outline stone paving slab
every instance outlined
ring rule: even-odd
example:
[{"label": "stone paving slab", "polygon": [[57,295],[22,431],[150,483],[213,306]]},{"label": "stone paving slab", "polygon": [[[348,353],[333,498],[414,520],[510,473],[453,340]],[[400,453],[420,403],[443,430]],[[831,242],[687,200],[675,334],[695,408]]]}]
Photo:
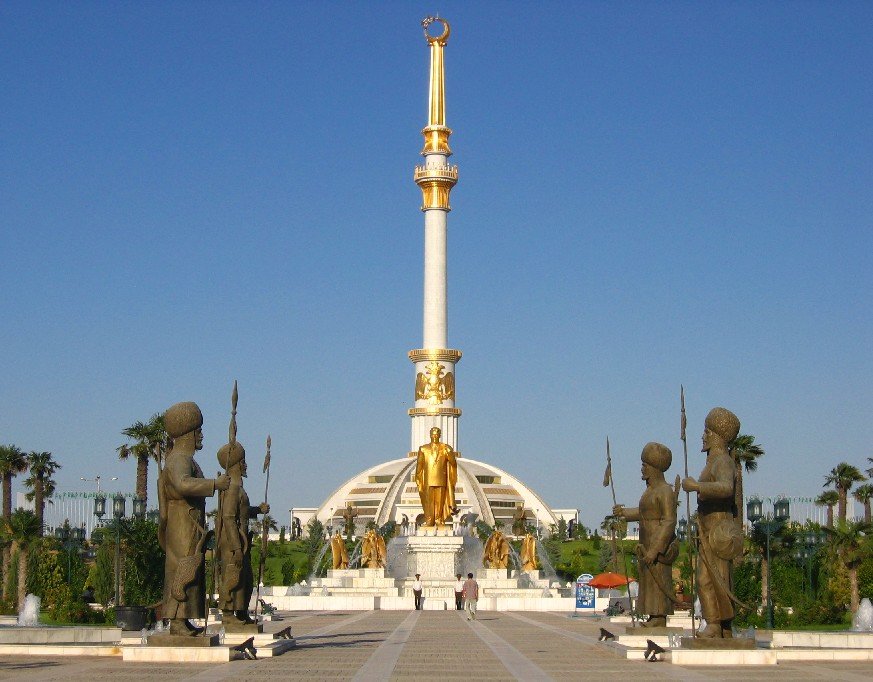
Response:
[{"label": "stone paving slab", "polygon": [[517,679],[566,680],[628,679],[721,680],[818,680],[859,682],[873,680],[873,662],[781,662],[776,666],[696,667],[628,660],[619,655],[614,644],[596,642],[601,622],[591,618],[570,618],[566,614],[531,612],[480,612],[478,621],[467,624],[461,611],[427,611],[345,611],[284,613],[284,620],[267,624],[270,632],[290,625],[298,646],[279,657],[219,664],[126,664],[117,658],[0,655],[0,680],[35,680],[148,682],[152,680],[234,680],[257,682],[271,680],[385,680],[510,680]]}]

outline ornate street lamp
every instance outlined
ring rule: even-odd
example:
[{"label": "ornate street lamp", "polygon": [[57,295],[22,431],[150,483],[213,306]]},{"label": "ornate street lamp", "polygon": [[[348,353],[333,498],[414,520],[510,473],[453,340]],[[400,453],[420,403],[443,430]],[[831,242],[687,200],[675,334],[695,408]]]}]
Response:
[{"label": "ornate street lamp", "polygon": [[155,509],[147,511],[146,516],[149,521],[153,523],[157,523],[159,519],[159,510]]},{"label": "ornate street lamp", "polygon": [[113,498],[113,515],[116,520],[119,520],[125,517],[126,511],[126,500],[124,496],[120,494],[116,494]]},{"label": "ornate street lamp", "polygon": [[115,557],[115,607],[120,606],[121,597],[120,592],[120,544],[121,524],[126,512],[126,501],[124,496],[120,494],[116,494],[113,498],[113,516],[115,520],[116,532]]},{"label": "ornate street lamp", "polygon": [[106,513],[106,499],[105,495],[98,493],[94,499],[94,515],[98,518],[98,522],[102,522],[102,518]]},{"label": "ornate street lamp", "polygon": [[688,524],[687,520],[683,516],[678,522],[678,532],[677,534],[680,542],[685,542],[688,536],[687,533],[687,528]]},{"label": "ornate street lamp", "polygon": [[771,589],[770,578],[772,572],[770,552],[771,537],[780,531],[784,525],[790,518],[790,506],[788,498],[782,497],[775,500],[773,514],[764,514],[762,499],[754,497],[747,502],[747,518],[755,528],[764,532],[766,539],[766,558],[768,567],[766,584],[767,600],[767,627],[772,630],[774,626],[774,608]]},{"label": "ornate street lamp", "polygon": [[138,496],[133,499],[133,515],[135,519],[141,520],[145,517],[146,509],[145,510],[146,505],[145,500]]}]

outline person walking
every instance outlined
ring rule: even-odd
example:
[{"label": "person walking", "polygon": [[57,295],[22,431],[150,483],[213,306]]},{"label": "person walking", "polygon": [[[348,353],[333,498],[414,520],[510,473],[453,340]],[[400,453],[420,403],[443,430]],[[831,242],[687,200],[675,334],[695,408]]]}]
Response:
[{"label": "person walking", "polygon": [[420,574],[415,574],[415,580],[412,585],[414,596],[414,600],[415,610],[421,610],[423,588],[423,584],[420,579]]},{"label": "person walking", "polygon": [[464,582],[463,586],[462,595],[466,603],[467,617],[467,621],[476,619],[476,609],[478,598],[479,588],[478,583],[474,580],[472,571],[467,574],[468,579]]},{"label": "person walking", "polygon": [[456,577],[457,578],[454,589],[455,595],[456,610],[463,610],[463,594],[464,582],[461,574],[457,574]]}]

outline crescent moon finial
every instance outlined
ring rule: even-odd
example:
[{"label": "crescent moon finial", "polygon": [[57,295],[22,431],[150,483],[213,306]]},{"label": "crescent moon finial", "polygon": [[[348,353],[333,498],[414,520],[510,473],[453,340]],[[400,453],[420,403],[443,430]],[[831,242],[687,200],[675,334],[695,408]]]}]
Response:
[{"label": "crescent moon finial", "polygon": [[[423,27],[426,40],[430,44],[436,43],[442,45],[446,44],[450,35],[451,30],[448,21],[440,17],[429,16],[423,19],[421,23]],[[437,36],[432,36],[427,32],[430,25],[437,22],[443,25],[443,31],[441,35]]]}]

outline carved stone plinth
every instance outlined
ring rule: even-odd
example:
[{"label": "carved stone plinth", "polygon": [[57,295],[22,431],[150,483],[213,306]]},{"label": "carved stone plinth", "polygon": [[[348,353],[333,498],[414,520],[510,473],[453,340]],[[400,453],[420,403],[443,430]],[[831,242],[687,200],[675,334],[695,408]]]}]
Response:
[{"label": "carved stone plinth", "polygon": [[424,580],[433,579],[451,579],[458,573],[462,573],[461,553],[464,545],[463,537],[449,535],[445,536],[433,535],[424,536],[418,535],[408,537],[407,566],[407,575],[412,576],[419,572]]},{"label": "carved stone plinth", "polygon": [[147,645],[151,647],[210,647],[219,645],[219,635],[202,635],[194,636],[163,634],[153,634],[148,638]]}]

